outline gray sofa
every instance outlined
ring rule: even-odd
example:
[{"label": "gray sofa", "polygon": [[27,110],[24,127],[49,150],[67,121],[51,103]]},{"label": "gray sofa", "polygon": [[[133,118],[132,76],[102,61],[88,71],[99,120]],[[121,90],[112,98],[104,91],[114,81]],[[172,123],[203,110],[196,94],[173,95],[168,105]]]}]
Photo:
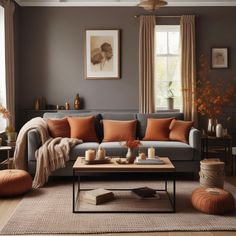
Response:
[{"label": "gray sofa", "polygon": [[[61,111],[54,113],[45,113],[43,118],[62,118],[68,116],[87,116],[94,115],[96,118],[96,133],[101,143],[91,142],[82,143],[76,146],[70,151],[70,159],[65,168],[55,171],[53,175],[62,176],[68,176],[72,175],[72,167],[74,162],[78,156],[84,156],[86,149],[98,149],[99,145],[105,149],[108,156],[126,156],[127,148],[121,146],[119,142],[102,142],[103,134],[103,129],[101,121],[102,119],[117,120],[130,120],[137,119],[137,136],[140,140],[144,137],[147,124],[147,118],[165,118],[174,117],[179,120],[183,119],[183,113],[176,113],[168,112],[148,114],[130,113],[98,113],[90,112],[84,113],[74,112],[70,113]],[[141,141],[143,151],[149,147],[154,147],[157,155],[162,156],[169,157],[173,162],[176,167],[177,172],[199,172],[199,164],[201,152],[201,139],[199,130],[192,128],[189,135],[189,144],[175,141]],[[27,154],[29,173],[35,173],[36,163],[35,156],[35,152],[41,145],[40,137],[36,129],[28,131]]]}]

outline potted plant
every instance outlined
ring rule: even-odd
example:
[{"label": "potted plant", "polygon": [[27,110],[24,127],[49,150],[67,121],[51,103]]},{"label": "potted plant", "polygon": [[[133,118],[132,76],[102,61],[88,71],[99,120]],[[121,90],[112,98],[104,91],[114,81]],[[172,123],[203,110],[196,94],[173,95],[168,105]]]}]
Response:
[{"label": "potted plant", "polygon": [[168,83],[167,92],[167,106],[168,110],[173,110],[174,108],[174,94],[172,86],[173,85],[173,81],[169,81]]}]

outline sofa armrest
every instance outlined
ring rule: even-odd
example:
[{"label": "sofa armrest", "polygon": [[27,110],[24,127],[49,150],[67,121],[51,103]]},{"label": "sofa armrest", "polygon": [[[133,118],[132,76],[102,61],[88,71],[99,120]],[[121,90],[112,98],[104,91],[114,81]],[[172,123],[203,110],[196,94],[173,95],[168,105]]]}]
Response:
[{"label": "sofa armrest", "polygon": [[201,149],[201,134],[199,130],[195,128],[193,128],[190,130],[189,137],[189,145],[193,148],[199,151],[200,153]]},{"label": "sofa armrest", "polygon": [[35,129],[33,129],[29,131],[27,137],[28,143],[27,141],[28,151],[28,160],[35,160],[35,152],[42,144],[40,137],[40,136],[39,132]]}]

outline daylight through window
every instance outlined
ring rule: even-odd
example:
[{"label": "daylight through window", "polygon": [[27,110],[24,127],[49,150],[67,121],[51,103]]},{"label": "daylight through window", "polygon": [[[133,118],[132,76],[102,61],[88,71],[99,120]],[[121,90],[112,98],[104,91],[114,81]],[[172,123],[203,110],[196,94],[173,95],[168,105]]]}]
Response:
[{"label": "daylight through window", "polygon": [[167,110],[168,106],[167,97],[174,97],[174,109],[181,109],[182,105],[181,81],[180,74],[180,60],[181,60],[179,47],[180,43],[180,25],[157,25],[155,33],[155,91],[155,102],[157,110]]},{"label": "daylight through window", "polygon": [[[5,64],[5,35],[4,16],[4,8],[0,6],[0,104],[6,106],[6,89]],[[6,127],[6,120],[2,118],[0,118],[0,132],[4,131]]]}]

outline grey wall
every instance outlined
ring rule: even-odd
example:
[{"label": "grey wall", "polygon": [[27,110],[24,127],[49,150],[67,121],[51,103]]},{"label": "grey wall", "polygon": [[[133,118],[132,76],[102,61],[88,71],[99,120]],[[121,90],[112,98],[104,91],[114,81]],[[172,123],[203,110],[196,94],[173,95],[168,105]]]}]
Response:
[{"label": "grey wall", "polygon": [[[36,96],[45,96],[50,104],[59,104],[64,105],[65,101],[73,102],[76,93],[78,93],[84,98],[85,104],[84,108],[89,109],[138,109],[138,22],[133,16],[137,11],[133,8],[45,8],[21,8],[20,15],[20,84],[19,88],[21,96],[19,97],[18,106],[23,107],[31,107]],[[121,69],[122,78],[119,80],[101,80],[97,81],[84,79],[84,41],[85,29],[121,29]]]},{"label": "grey wall", "polygon": [[[85,7],[81,8],[55,8],[51,7],[45,8],[20,7],[18,14],[18,22],[17,26],[19,33],[17,40],[17,46],[19,50],[17,82],[16,94],[17,98],[17,108],[32,108],[34,99],[39,96],[45,96],[50,104],[64,104],[65,101],[72,103],[76,93],[79,93],[85,99],[85,109],[138,109],[138,29],[139,27],[138,20],[133,16],[139,13],[146,13],[136,7],[123,7],[119,8],[105,7],[89,8]],[[198,57],[203,52],[210,60],[210,53],[211,47],[229,47],[230,63],[230,69],[212,70],[212,78],[220,77],[224,80],[229,80],[236,75],[236,33],[234,25],[236,21],[236,7],[215,7],[181,8],[167,7],[160,10],[158,14],[167,15],[197,14],[197,49]],[[122,76],[120,80],[85,80],[83,67],[84,61],[83,48],[84,50],[84,37],[85,29],[121,29],[121,63],[121,68]],[[171,23],[166,19],[158,19],[159,24]]]}]

